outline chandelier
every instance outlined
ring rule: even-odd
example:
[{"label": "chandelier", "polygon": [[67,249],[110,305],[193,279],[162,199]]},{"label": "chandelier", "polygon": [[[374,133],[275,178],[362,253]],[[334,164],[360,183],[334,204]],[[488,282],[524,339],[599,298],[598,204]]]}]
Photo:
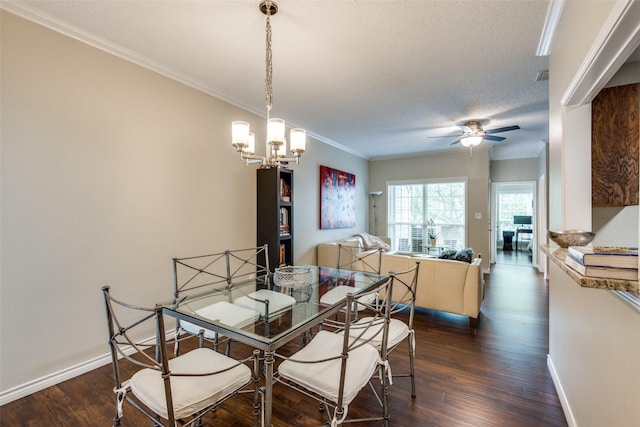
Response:
[{"label": "chandelier", "polygon": [[255,155],[255,134],[251,132],[249,123],[245,121],[232,121],[232,144],[240,154],[242,160],[246,160],[247,164],[254,163],[260,163],[264,166],[269,167],[279,166],[283,163],[294,162],[298,165],[301,154],[305,151],[306,137],[306,131],[300,128],[290,129],[290,151],[294,157],[286,158],[286,149],[287,143],[285,135],[285,121],[277,118],[271,118],[271,113],[273,96],[272,83],[272,34],[270,18],[278,12],[278,5],[273,1],[266,0],[261,2],[259,6],[260,11],[266,15],[266,50],[265,63],[266,67],[265,92],[267,127],[266,156]]}]

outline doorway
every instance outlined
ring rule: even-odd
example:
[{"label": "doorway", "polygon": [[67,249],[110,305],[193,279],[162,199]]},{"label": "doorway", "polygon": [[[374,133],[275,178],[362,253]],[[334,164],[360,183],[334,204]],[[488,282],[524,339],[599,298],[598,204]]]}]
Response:
[{"label": "doorway", "polygon": [[491,263],[531,266],[537,265],[536,236],[536,185],[535,181],[520,181],[516,182],[504,182],[492,183],[492,210],[493,214],[491,220]]}]

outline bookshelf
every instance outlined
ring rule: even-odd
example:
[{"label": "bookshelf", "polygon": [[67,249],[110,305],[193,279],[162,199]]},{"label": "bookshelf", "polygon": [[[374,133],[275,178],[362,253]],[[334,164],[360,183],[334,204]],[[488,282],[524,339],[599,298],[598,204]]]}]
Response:
[{"label": "bookshelf", "polygon": [[269,266],[272,271],[280,265],[293,265],[293,170],[276,167],[257,170],[257,246],[268,244],[269,254]]}]

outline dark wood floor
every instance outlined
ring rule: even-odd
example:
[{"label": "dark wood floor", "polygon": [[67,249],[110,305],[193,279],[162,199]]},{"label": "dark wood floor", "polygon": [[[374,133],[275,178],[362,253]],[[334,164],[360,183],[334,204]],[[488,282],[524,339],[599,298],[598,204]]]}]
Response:
[{"label": "dark wood floor", "polygon": [[[391,390],[391,425],[398,426],[479,426],[485,427],[562,426],[567,425],[546,365],[548,349],[548,287],[540,275],[533,268],[496,263],[487,281],[487,291],[482,310],[483,316],[475,332],[469,332],[467,318],[431,311],[422,311],[416,316],[417,344],[417,398],[411,399],[408,378],[396,378]],[[0,425],[7,426],[110,426],[113,414],[114,403],[110,365],[0,407]],[[274,388],[274,426],[297,426],[318,425],[324,422],[316,404],[278,385]],[[247,396],[238,396],[205,418],[205,426],[248,426],[252,424],[251,403]],[[378,410],[369,391],[365,389],[348,409],[351,417]],[[150,424],[126,405],[123,426],[145,426]],[[405,348],[392,353],[391,361],[394,372],[400,373],[405,367]],[[239,356],[248,354],[250,349],[235,343],[234,354]]]},{"label": "dark wood floor", "polygon": [[532,255],[527,251],[519,250],[521,251],[510,250],[504,251],[501,249],[496,250],[496,264],[507,264],[532,267]]}]

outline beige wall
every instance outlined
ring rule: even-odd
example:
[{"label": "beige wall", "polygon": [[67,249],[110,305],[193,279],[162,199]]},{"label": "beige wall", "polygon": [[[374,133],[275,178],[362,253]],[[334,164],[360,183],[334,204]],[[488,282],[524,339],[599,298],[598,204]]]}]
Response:
[{"label": "beige wall", "polygon": [[[295,182],[295,195],[297,202],[295,206],[295,236],[294,243],[296,264],[316,264],[316,243],[331,241],[350,236],[357,232],[364,232],[368,230],[368,219],[369,209],[368,190],[369,172],[368,161],[322,143],[315,142],[312,147],[308,148],[302,159],[302,164],[296,167]],[[319,230],[319,189],[320,183],[319,170],[320,164],[355,174],[357,194],[356,203],[356,224],[355,228],[324,230]]]},{"label": "beige wall", "polygon": [[[551,265],[549,283],[550,290],[549,365],[569,426],[635,426],[640,416],[637,400],[640,395],[639,343],[640,313],[616,299],[611,291],[579,288],[559,267]],[[594,91],[606,84],[602,77],[612,71],[613,59],[637,28],[639,5],[624,1],[567,1],[550,58],[550,140],[549,149],[550,229],[582,228],[584,224],[592,226],[590,178],[590,117],[588,109]],[[624,215],[621,224],[627,221],[628,233],[635,232],[636,246],[638,241],[637,222]],[[595,238],[609,242],[616,241],[617,235],[601,233]],[[624,6],[630,6],[625,25],[620,24]],[[598,52],[597,61],[589,55]],[[615,230],[625,230],[623,225]]]},{"label": "beige wall", "polygon": [[549,153],[549,230],[562,230],[581,227],[584,215],[590,215],[590,208],[573,200],[574,196],[582,199],[585,191],[590,192],[590,174],[586,180],[584,164],[590,164],[590,141],[568,138],[564,128],[564,122],[567,113],[561,101],[579,70],[598,34],[603,23],[615,5],[614,1],[567,1],[564,7],[562,17],[549,59],[550,78],[549,83],[549,122],[550,130]]},{"label": "beige wall", "polygon": [[539,177],[537,158],[524,158],[526,159],[500,160],[491,161],[491,181],[494,182],[531,181],[537,181]]},{"label": "beige wall", "polygon": [[553,374],[559,377],[561,388],[556,387],[559,395],[566,399],[563,405],[569,426],[588,427],[614,426],[619,427],[636,427],[640,418],[640,407],[637,403],[640,395],[640,334],[638,330],[640,323],[640,313],[620,300],[611,292],[598,289],[582,288],[554,263],[550,261],[549,276],[551,282],[549,311],[552,327],[549,343],[550,352],[549,363]]},{"label": "beige wall", "polygon": [[[230,144],[230,121],[240,119],[259,124],[265,120],[165,77],[6,12],[0,12],[2,47],[1,205],[0,398],[4,402],[107,361],[106,326],[99,287],[110,284],[114,294],[133,303],[151,305],[172,295],[172,258],[256,244],[256,167],[246,167]],[[295,263],[315,263],[315,244],[367,229],[368,199],[368,161],[310,139],[307,152],[295,170]],[[328,231],[318,230],[318,192],[320,163],[357,174],[357,226],[352,229]]]},{"label": "beige wall", "polygon": [[[471,157],[468,150],[464,149],[454,152],[404,158],[370,161],[370,189],[384,191],[378,202],[379,224],[379,234],[386,235],[387,212],[386,194],[387,182],[391,181],[421,179],[431,179],[457,177],[467,177],[467,246],[472,247],[476,253],[482,254],[485,259],[483,268],[488,269],[489,249],[489,211],[488,207],[489,197],[489,151],[485,148],[475,148]],[[475,219],[475,213],[480,213],[483,217],[479,220]]]}]

